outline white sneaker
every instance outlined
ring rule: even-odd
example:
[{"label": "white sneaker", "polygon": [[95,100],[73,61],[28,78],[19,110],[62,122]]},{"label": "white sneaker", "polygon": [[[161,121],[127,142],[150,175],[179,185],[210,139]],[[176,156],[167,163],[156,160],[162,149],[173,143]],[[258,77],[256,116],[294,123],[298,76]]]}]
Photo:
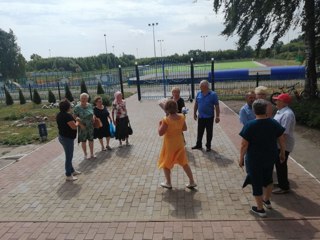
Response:
[{"label": "white sneaker", "polygon": [[66,179],[66,181],[74,181],[78,179],[77,177],[70,175],[72,176],[67,176]]},{"label": "white sneaker", "polygon": [[80,175],[82,173],[80,171],[76,170],[72,173],[73,176]]}]

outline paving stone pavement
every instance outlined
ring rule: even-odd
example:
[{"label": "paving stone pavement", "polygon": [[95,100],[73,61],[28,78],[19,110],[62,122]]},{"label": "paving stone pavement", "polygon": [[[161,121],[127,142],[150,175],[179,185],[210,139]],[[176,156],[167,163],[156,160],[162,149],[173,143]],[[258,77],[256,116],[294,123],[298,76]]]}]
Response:
[{"label": "paving stone pavement", "polygon": [[196,122],[192,119],[193,105],[186,103],[190,110],[187,120],[188,130],[185,134],[186,144],[190,165],[198,185],[196,191],[184,188],[187,178],[180,167],[174,167],[172,174],[173,190],[162,189],[159,185],[164,179],[163,174],[157,167],[157,160],[163,139],[157,135],[158,122],[165,115],[154,100],[138,102],[136,95],[127,99],[129,115],[134,134],[130,138],[130,146],[119,148],[117,141],[111,140],[112,151],[101,152],[99,144],[95,142],[96,160],[84,160],[81,148],[77,143],[75,149],[74,166],[84,173],[74,182],[66,182],[64,175],[64,154],[62,148],[56,139],[39,148],[21,159],[0,171],[0,239],[271,239],[320,239],[320,182],[311,176],[293,161],[289,161],[289,175],[292,191],[287,195],[272,196],[273,210],[268,210],[268,219],[259,219],[249,213],[250,206],[254,203],[250,188],[242,189],[241,187],[245,174],[237,165],[240,138],[238,134],[241,128],[237,116],[221,102],[221,123],[214,125],[213,152],[190,150],[196,139]]}]

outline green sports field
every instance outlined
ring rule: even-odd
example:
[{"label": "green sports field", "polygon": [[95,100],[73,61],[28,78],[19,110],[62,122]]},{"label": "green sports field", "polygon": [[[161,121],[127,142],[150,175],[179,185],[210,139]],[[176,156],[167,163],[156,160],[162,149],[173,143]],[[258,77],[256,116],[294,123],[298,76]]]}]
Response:
[{"label": "green sports field", "polygon": [[233,69],[250,68],[255,68],[260,67],[262,66],[258,64],[254,61],[237,61],[233,62],[219,62],[215,63],[215,68],[216,70]]},{"label": "green sports field", "polygon": [[[257,68],[262,66],[260,65],[254,61],[235,61],[233,62],[215,62],[215,70],[233,69],[250,68]],[[164,67],[165,71],[169,71],[171,73],[175,73],[190,72],[190,64],[165,64]],[[154,74],[157,72],[162,72],[162,66],[163,65],[160,64],[156,65],[150,65],[149,67],[143,68],[142,67],[143,71],[141,75]],[[195,72],[209,72],[211,69],[211,63],[196,63],[195,62],[194,67]]]}]

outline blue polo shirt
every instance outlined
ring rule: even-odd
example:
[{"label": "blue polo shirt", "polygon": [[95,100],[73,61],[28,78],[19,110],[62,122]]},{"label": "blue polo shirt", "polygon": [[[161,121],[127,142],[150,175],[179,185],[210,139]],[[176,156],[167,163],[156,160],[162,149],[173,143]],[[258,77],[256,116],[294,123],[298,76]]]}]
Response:
[{"label": "blue polo shirt", "polygon": [[244,126],[248,121],[256,119],[256,117],[253,111],[252,106],[250,106],[247,104],[246,104],[240,109],[239,113],[240,121]]},{"label": "blue polo shirt", "polygon": [[214,106],[219,104],[219,102],[218,97],[216,93],[210,90],[206,95],[202,95],[204,94],[202,92],[198,92],[196,97],[196,101],[198,105],[198,117],[201,118],[209,118],[214,117]]}]

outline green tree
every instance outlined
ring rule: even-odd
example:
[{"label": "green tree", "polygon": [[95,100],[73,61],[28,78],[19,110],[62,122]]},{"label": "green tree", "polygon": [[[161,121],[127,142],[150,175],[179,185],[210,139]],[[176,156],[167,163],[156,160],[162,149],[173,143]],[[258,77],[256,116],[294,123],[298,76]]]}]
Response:
[{"label": "green tree", "polygon": [[[81,90],[80,95],[81,93],[85,93],[89,94],[84,80],[82,80],[81,83],[80,88],[80,92]],[[88,102],[92,101],[91,100],[90,94],[89,97]]]},{"label": "green tree", "polygon": [[14,103],[12,97],[10,93],[7,89],[8,88],[4,87],[5,96],[6,100],[6,105],[12,105]]},{"label": "green tree", "polygon": [[[258,35],[258,42],[256,46],[258,54],[262,46],[264,46],[269,38],[273,38],[271,47],[272,49],[282,36],[293,26],[300,26],[305,35],[306,53],[307,51],[305,90],[315,97],[315,93],[317,88],[316,65],[316,49],[315,45],[317,37],[319,42],[319,34],[316,38],[316,20],[319,19],[319,0],[295,0],[293,1],[287,0],[213,0],[214,9],[216,13],[222,8],[224,11],[225,28],[222,32],[223,35],[230,36],[236,33],[239,37],[238,44],[239,48],[244,48],[254,36]],[[318,8],[316,10],[316,3]]]},{"label": "green tree", "polygon": [[75,101],[74,100],[74,98],[71,92],[68,84],[65,84],[65,98],[66,98],[71,102]]},{"label": "green tree", "polygon": [[42,101],[40,96],[37,90],[38,89],[34,89],[33,93],[33,97],[32,101],[36,104],[41,104]]},{"label": "green tree", "polygon": [[102,86],[101,82],[98,82],[97,89],[97,94],[100,95],[104,94],[105,92]]},{"label": "green tree", "polygon": [[52,91],[50,89],[48,92],[48,102],[51,103],[56,103],[56,98]]},{"label": "green tree", "polygon": [[9,33],[8,33],[0,29],[0,71],[3,77],[6,78],[14,78],[21,77],[25,76],[25,64],[26,62],[23,56],[21,55],[20,50],[16,42],[16,38],[12,30],[10,28]]},{"label": "green tree", "polygon": [[19,96],[20,104],[22,105],[26,103],[26,101],[23,93],[20,87],[19,90]]},{"label": "green tree", "polygon": [[88,93],[88,91],[84,80],[81,81],[80,89],[80,93]]}]

